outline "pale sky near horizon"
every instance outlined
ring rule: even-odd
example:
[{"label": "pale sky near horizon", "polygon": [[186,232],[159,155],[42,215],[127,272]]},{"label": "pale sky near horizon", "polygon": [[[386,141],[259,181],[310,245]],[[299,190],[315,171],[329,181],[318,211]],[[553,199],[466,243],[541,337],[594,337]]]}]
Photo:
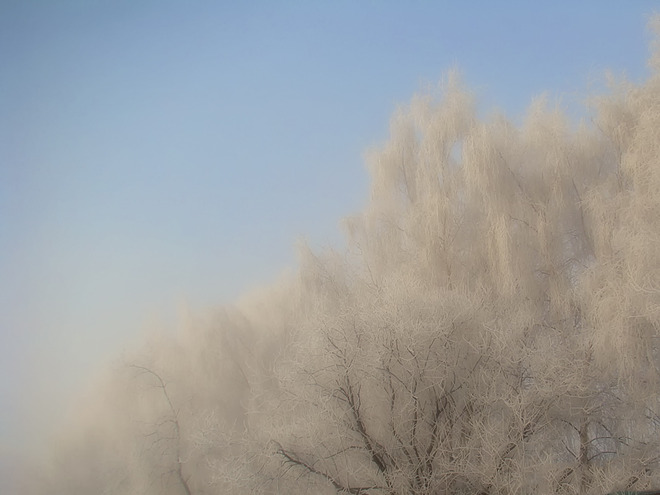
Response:
[{"label": "pale sky near horizon", "polygon": [[122,0],[0,0],[0,461],[39,445],[47,416],[56,417],[92,373],[127,346],[133,346],[145,323],[156,318],[173,325],[176,307],[184,301],[195,309],[230,302],[254,285],[271,282],[282,271],[295,265],[294,242],[303,236],[316,246],[341,243],[338,220],[362,207],[367,198],[368,179],[362,160],[364,150],[387,139],[388,120],[395,108],[423,87],[436,84],[449,69],[457,67],[485,110],[497,107],[518,119],[532,98],[546,91],[552,97],[561,96],[572,115],[580,115],[579,101],[608,69],[638,82],[646,77],[650,35],[645,25],[657,1],[462,2],[292,1],[257,2]]}]

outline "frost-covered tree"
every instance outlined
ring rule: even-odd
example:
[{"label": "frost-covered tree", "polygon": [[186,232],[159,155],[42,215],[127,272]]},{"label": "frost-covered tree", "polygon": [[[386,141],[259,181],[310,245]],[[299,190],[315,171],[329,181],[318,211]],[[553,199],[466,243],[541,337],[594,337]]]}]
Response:
[{"label": "frost-covered tree", "polygon": [[572,126],[558,109],[536,100],[522,126],[516,127],[500,115],[478,120],[471,98],[452,77],[439,96],[418,96],[392,119],[390,141],[369,157],[372,185],[370,201],[364,212],[346,221],[350,251],[345,255],[304,253],[301,267],[302,317],[296,340],[279,363],[282,420],[273,425],[271,450],[281,461],[283,475],[345,493],[602,493],[614,487],[637,488],[660,482],[658,427],[658,313],[660,306],[660,169],[656,166],[660,139],[660,78],[656,73],[642,86],[623,85],[595,103],[594,126]]}]

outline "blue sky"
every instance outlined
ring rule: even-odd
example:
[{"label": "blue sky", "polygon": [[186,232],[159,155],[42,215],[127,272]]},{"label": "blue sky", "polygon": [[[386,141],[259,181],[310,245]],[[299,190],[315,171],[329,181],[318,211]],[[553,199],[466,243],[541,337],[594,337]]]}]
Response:
[{"label": "blue sky", "polygon": [[303,236],[316,246],[341,243],[338,220],[360,208],[367,196],[367,179],[362,160],[363,151],[386,140],[389,115],[421,88],[436,84],[450,68],[458,67],[485,111],[496,107],[518,118],[533,97],[544,92],[561,97],[573,116],[581,114],[577,104],[608,68],[638,81],[645,77],[650,35],[644,27],[656,1],[465,2],[307,1],[257,2],[114,0],[1,0],[0,13],[0,458],[40,443],[45,409],[54,419],[99,366],[135,344],[147,322],[160,320],[165,327],[174,325],[177,308],[184,302],[196,309],[228,302],[253,286],[271,281],[295,263],[294,242]]}]

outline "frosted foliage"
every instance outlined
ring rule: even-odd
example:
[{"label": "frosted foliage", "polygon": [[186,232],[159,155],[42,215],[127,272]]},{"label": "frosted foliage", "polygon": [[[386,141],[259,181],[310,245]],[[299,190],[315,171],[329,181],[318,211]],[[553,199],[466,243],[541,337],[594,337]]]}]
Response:
[{"label": "frosted foliage", "polygon": [[298,269],[270,287],[252,293],[234,305],[205,315],[188,315],[177,336],[159,335],[123,360],[94,391],[55,444],[53,457],[27,479],[25,493],[86,494],[328,493],[434,495],[473,494],[600,494],[615,490],[642,490],[660,486],[660,348],[660,76],[657,71],[642,85],[613,81],[610,93],[594,98],[591,123],[572,126],[561,110],[542,97],[533,101],[520,127],[501,114],[479,119],[473,97],[452,73],[434,94],[419,95],[393,115],[388,142],[368,153],[367,164],[372,180],[369,200],[364,210],[345,220],[347,249],[316,252],[301,242]]}]

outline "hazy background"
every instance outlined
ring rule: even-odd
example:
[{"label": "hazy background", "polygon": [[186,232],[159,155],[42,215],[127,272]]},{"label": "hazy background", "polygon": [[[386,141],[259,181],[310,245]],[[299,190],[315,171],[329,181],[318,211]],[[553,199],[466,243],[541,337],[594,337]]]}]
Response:
[{"label": "hazy background", "polygon": [[486,112],[497,102],[512,117],[521,115],[530,98],[545,91],[562,98],[576,118],[580,116],[578,104],[588,87],[601,84],[606,68],[638,80],[645,75],[649,36],[644,27],[656,1],[513,2],[352,2],[58,1],[0,0],[0,468],[7,471],[17,458],[40,446],[49,426],[60,420],[67,404],[101,366],[134,342],[145,328],[173,328],[178,307],[201,308],[228,302],[253,285],[270,281],[294,261],[293,241],[303,235],[314,245],[342,243],[337,220],[358,208],[366,198],[366,177],[361,158],[364,149],[385,139],[390,113],[419,89],[436,83],[449,68],[458,66]]}]

